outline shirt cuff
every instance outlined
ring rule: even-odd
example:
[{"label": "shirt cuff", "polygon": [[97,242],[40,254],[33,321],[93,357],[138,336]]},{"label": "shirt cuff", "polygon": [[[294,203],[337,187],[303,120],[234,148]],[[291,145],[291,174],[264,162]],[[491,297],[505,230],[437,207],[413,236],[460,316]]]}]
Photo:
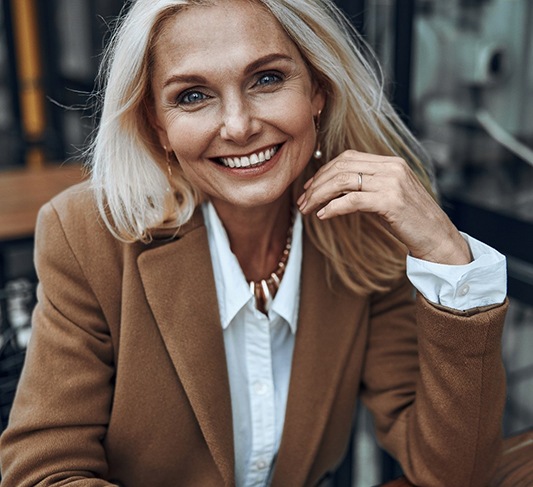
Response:
[{"label": "shirt cuff", "polygon": [[408,255],[406,264],[408,278],[420,293],[430,302],[458,310],[467,310],[472,308],[499,304],[504,301],[507,293],[507,277],[505,256],[489,246],[461,232],[461,234],[468,244],[474,260],[466,265],[445,265],[421,260]]}]

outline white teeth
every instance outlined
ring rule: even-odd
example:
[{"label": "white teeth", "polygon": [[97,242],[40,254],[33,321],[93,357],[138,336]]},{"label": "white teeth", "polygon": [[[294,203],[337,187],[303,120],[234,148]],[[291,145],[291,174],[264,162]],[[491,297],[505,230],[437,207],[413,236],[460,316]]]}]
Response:
[{"label": "white teeth", "polygon": [[252,154],[248,156],[238,157],[234,157],[222,158],[218,159],[226,166],[231,168],[252,167],[262,163],[271,159],[275,154],[279,148],[279,146],[277,146],[266,150]]}]

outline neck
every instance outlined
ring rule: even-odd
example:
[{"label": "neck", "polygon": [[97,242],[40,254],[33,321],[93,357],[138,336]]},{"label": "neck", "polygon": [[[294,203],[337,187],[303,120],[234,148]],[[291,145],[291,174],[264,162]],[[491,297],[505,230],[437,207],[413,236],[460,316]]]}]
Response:
[{"label": "neck", "polygon": [[231,249],[236,256],[247,280],[252,281],[258,281],[267,277],[275,270],[286,244],[289,227],[291,223],[291,203],[288,191],[282,198],[266,206],[251,208],[234,207],[219,201],[212,201],[228,235]]}]

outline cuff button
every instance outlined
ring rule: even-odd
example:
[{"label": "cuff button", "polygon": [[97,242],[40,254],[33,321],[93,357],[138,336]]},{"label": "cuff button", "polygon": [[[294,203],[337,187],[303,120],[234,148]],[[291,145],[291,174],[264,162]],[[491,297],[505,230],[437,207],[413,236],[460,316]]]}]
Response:
[{"label": "cuff button", "polygon": [[468,284],[464,284],[459,290],[459,293],[457,293],[461,296],[465,296],[469,293],[470,289],[470,287]]}]

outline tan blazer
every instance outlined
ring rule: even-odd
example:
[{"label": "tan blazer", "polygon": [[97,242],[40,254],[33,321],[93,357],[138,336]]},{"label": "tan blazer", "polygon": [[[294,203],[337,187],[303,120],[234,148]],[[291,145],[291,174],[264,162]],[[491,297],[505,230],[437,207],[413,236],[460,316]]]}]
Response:
[{"label": "tan blazer", "polygon": [[[199,211],[174,239],[169,232],[160,231],[152,244],[124,244],[113,238],[99,219],[90,191],[84,183],[67,191],[41,210],[36,237],[36,264],[40,281],[33,333],[9,425],[0,443],[3,486],[57,485],[150,487],[169,486],[233,486],[234,468],[231,407],[224,348],[205,226]],[[454,487],[486,485],[500,450],[500,425],[504,399],[504,375],[500,355],[500,339],[505,306],[456,314],[432,306],[420,297],[414,305],[411,288],[403,281],[390,293],[365,298],[353,296],[337,282],[332,292],[326,283],[324,258],[304,236],[301,304],[284,429],[272,484],[279,487],[314,486],[344,458],[358,396],[362,398],[374,414],[379,438],[384,446],[402,461],[407,477],[417,485]]]}]

